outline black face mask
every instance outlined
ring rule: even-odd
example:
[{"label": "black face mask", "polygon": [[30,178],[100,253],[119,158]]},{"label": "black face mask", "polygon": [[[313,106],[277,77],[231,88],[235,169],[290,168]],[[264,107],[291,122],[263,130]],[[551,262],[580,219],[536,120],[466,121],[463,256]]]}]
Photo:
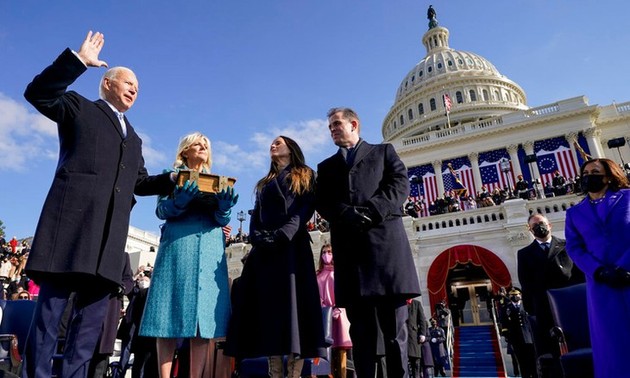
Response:
[{"label": "black face mask", "polygon": [[510,300],[515,303],[519,302],[521,299],[521,295],[514,295],[510,297]]},{"label": "black face mask", "polygon": [[532,227],[532,231],[535,237],[540,238],[546,238],[549,234],[550,233],[549,226],[543,222],[539,222]]},{"label": "black face mask", "polygon": [[600,192],[607,184],[603,182],[605,175],[586,175],[581,178],[581,185],[584,191],[594,193]]}]

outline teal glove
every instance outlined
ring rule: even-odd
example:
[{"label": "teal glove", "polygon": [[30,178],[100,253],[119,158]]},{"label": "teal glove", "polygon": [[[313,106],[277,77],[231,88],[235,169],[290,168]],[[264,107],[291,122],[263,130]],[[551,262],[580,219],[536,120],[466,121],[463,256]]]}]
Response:
[{"label": "teal glove", "polygon": [[228,187],[217,194],[217,203],[219,211],[224,212],[228,211],[237,203],[239,195],[235,193],[233,187]]},{"label": "teal glove", "polygon": [[183,209],[190,203],[199,192],[198,185],[196,181],[192,181],[187,180],[183,186],[179,186],[175,188],[174,195],[174,204],[176,208]]}]

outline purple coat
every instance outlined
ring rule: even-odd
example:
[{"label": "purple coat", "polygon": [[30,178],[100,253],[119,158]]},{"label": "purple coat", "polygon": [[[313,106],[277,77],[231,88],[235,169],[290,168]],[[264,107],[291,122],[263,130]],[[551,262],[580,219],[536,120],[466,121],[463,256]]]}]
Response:
[{"label": "purple coat", "polygon": [[[627,323],[630,318],[630,287],[615,288],[594,281],[593,276],[596,269],[603,265],[618,266],[630,272],[630,189],[623,189],[617,192],[607,192],[607,200],[597,205],[591,204],[587,198],[567,211],[565,231],[567,251],[575,263],[586,275],[587,289],[587,301],[589,312],[589,321],[594,362],[594,370],[597,377],[618,377],[627,376],[628,372],[627,355],[627,344],[630,339],[630,328]],[[596,209],[599,206],[603,207],[599,213]]]}]

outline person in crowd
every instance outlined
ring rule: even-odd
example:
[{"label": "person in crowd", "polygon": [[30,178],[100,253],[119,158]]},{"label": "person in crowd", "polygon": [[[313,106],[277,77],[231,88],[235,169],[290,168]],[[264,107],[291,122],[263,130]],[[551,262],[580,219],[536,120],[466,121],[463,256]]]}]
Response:
[{"label": "person in crowd", "polygon": [[552,226],[546,216],[536,213],[530,216],[528,220],[528,228],[534,237],[534,241],[517,252],[517,266],[518,278],[521,286],[523,306],[529,315],[536,316],[536,335],[539,349],[537,355],[549,353],[557,357],[559,353],[557,341],[552,339],[549,332],[553,325],[552,316],[547,295],[547,290],[565,287],[584,282],[584,275],[567,254],[565,247],[565,240],[551,234]]},{"label": "person in crowd", "polygon": [[122,270],[122,277],[123,291],[110,295],[106,316],[102,325],[101,332],[94,355],[90,362],[88,373],[88,377],[93,378],[105,378],[109,363],[109,357],[113,355],[116,337],[121,314],[121,310],[123,306],[123,297],[130,294],[134,286],[133,275],[130,264],[130,258],[128,253],[124,254],[124,266]]},{"label": "person in crowd", "polygon": [[630,185],[624,171],[613,160],[602,158],[585,161],[580,170],[581,185],[585,198],[580,202],[567,210],[565,227],[566,247],[568,254],[579,268],[585,273],[586,279],[589,322],[595,377],[619,377],[628,375],[626,344],[630,337],[630,327],[626,326],[630,314],[630,239]]},{"label": "person in crowd", "polygon": [[429,335],[428,328],[428,323],[421,302],[417,299],[407,299],[408,313],[409,315],[407,321],[408,338],[409,378],[430,378],[430,371],[433,366],[433,356],[432,358],[430,343],[427,337]]},{"label": "person in crowd", "polygon": [[516,356],[521,373],[523,378],[537,378],[535,353],[532,329],[528,317],[528,313],[523,309],[521,291],[517,288],[513,288],[509,293],[510,300],[505,309],[504,314],[504,318],[501,323],[505,326],[507,330],[503,335],[510,344],[514,352],[512,356]]},{"label": "person in crowd", "polygon": [[525,180],[524,179],[522,175],[518,175],[517,178],[518,181],[515,183],[515,187],[514,194],[516,197],[528,200],[530,195],[529,190],[529,183]]},{"label": "person in crowd", "polygon": [[256,200],[250,223],[250,240],[252,247],[241,275],[238,302],[235,306],[241,314],[232,320],[239,323],[230,326],[230,333],[227,338],[228,352],[239,358],[268,357],[270,376],[274,378],[284,377],[283,356],[288,355],[287,376],[293,378],[300,377],[305,358],[324,357],[326,350],[323,329],[322,316],[310,238],[306,226],[314,211],[314,187],[315,173],[305,163],[304,156],[298,144],[291,137],[279,136],[271,142],[270,151],[271,162],[269,172],[256,184]]},{"label": "person in crowd", "polygon": [[434,318],[430,318],[429,339],[433,361],[434,373],[435,378],[439,375],[446,376],[445,367],[448,356],[444,345],[446,338],[444,331],[438,324],[437,320]]},{"label": "person in crowd", "polygon": [[350,333],[353,345],[353,355],[356,372],[358,377],[371,377],[375,375],[376,362],[385,361],[388,376],[397,377],[407,376],[407,341],[406,322],[408,315],[406,300],[420,295],[420,289],[411,251],[402,220],[403,214],[402,207],[409,193],[409,182],[406,168],[390,144],[369,144],[360,137],[360,121],[358,116],[351,108],[333,108],[328,113],[329,128],[333,142],[339,149],[336,154],[326,159],[318,165],[316,208],[321,215],[330,222],[331,242],[335,257],[335,298],[338,306],[345,307],[351,324]]},{"label": "person in crowd", "polygon": [[554,192],[555,196],[559,196],[563,195],[567,193],[567,186],[566,188],[567,181],[564,176],[562,176],[560,172],[556,170],[553,175],[552,183],[554,190]]},{"label": "person in crowd", "polygon": [[319,266],[317,270],[317,280],[320,294],[321,306],[333,307],[332,320],[332,334],[333,338],[332,353],[332,372],[334,378],[346,378],[346,373],[347,359],[348,351],[352,348],[352,344],[349,333],[350,324],[347,317],[345,309],[336,306],[334,290],[334,263],[332,247],[329,243],[325,243],[320,250]]},{"label": "person in crowd", "polygon": [[506,191],[497,187],[492,191],[491,198],[496,205],[498,205],[502,203],[507,199],[507,195]]},{"label": "person in crowd", "polygon": [[414,218],[418,218],[419,214],[417,208],[417,207],[412,197],[409,197],[407,202],[405,205],[405,210],[406,214]]},{"label": "person in crowd", "polygon": [[472,210],[477,208],[477,203],[475,199],[471,196],[468,196],[464,204],[465,208],[465,210]]},{"label": "person in crowd", "polygon": [[556,191],[551,182],[549,181],[547,181],[544,186],[544,194],[546,198],[552,197],[556,196]]},{"label": "person in crowd", "polygon": [[12,254],[16,254],[17,252],[17,247],[19,243],[15,235],[9,242],[9,244],[11,251]]},{"label": "person in crowd", "polygon": [[[157,337],[157,354],[161,378],[168,378],[171,373],[172,361],[178,338],[190,339],[190,377],[202,377],[208,353],[209,339],[226,336],[230,310],[229,285],[223,227],[229,223],[232,207],[237,203],[238,197],[231,186],[214,195],[202,196],[195,181],[186,181],[182,186],[178,186],[172,195],[159,197],[156,212],[157,217],[164,221],[156,262],[152,273],[151,284],[144,313],[140,327],[140,336]],[[210,173],[212,161],[209,139],[198,131],[183,137],[179,143],[173,166],[173,171],[190,170],[202,173]]]},{"label": "person in crowd", "polygon": [[[506,287],[501,287],[498,292],[495,298],[496,310],[498,318],[498,322],[500,327],[500,332],[503,336],[507,335],[508,330],[507,325],[507,320],[506,311],[510,301],[508,294],[508,291]],[[510,357],[513,372],[515,376],[520,376],[520,371],[516,357],[514,356],[514,352],[511,344],[508,338],[505,339],[507,345],[506,348],[506,352]]]},{"label": "person in crowd", "polygon": [[485,185],[483,185],[480,191],[477,196],[479,199],[483,201],[485,199],[491,196],[491,193],[490,193]]},{"label": "person in crowd", "polygon": [[41,113],[56,122],[60,144],[59,158],[51,188],[45,201],[35,233],[28,261],[25,269],[28,275],[41,286],[30,334],[26,344],[23,377],[51,376],[51,357],[55,351],[57,331],[70,294],[74,292],[77,296],[63,359],[62,377],[85,377],[99,336],[110,295],[119,292],[124,250],[134,195],[153,195],[170,193],[174,186],[174,178],[168,174],[149,176],[144,166],[140,139],[124,113],[132,107],[138,95],[138,82],[133,71],[123,67],[116,67],[105,72],[100,85],[101,100],[91,101],[73,91],[65,90],[89,67],[107,66],[106,62],[99,60],[99,54],[104,44],[104,34],[89,31],[78,52],[67,49],[47,68],[29,84],[24,94],[26,99]]},{"label": "person in crowd", "polygon": [[117,338],[121,339],[121,354],[117,365],[112,370],[112,378],[124,378],[128,367],[131,354],[134,353],[131,378],[158,377],[159,373],[157,358],[156,342],[156,338],[140,336],[139,333],[140,325],[146,302],[149,286],[150,288],[152,270],[150,267],[140,266],[135,276],[135,284],[133,289],[129,296],[129,303],[126,310],[118,330]]},{"label": "person in crowd", "polygon": [[447,308],[445,300],[443,300],[435,304],[434,308],[435,312],[434,317],[437,321],[439,326],[444,330],[445,336],[448,336],[450,310]]},{"label": "person in crowd", "polygon": [[30,292],[26,290],[22,290],[14,294],[12,300],[32,300]]}]

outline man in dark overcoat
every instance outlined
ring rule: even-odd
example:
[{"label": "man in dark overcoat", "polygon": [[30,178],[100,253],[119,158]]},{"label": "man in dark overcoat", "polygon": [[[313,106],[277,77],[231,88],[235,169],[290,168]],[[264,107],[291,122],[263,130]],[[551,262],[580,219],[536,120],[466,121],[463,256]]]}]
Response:
[{"label": "man in dark overcoat", "polygon": [[429,378],[430,374],[429,369],[433,367],[433,360],[429,340],[428,323],[421,302],[417,299],[408,299],[407,302],[409,316],[407,321],[408,335],[409,378]]},{"label": "man in dark overcoat", "polygon": [[72,313],[65,346],[62,377],[85,377],[101,330],[110,295],[120,290],[129,218],[135,195],[169,194],[174,187],[174,179],[168,174],[149,176],[144,166],[140,139],[124,114],[133,105],[138,93],[138,84],[134,73],[127,68],[115,67],[105,73],[100,86],[101,100],[92,101],[67,88],[89,67],[108,66],[98,58],[104,43],[103,34],[89,32],[78,53],[67,49],[48,67],[29,84],[24,97],[41,113],[57,123],[60,147],[58,165],[38,223],[25,272],[42,287],[27,343],[23,377],[51,377],[51,357],[54,351],[59,323],[70,293],[76,293],[76,301]]},{"label": "man in dark overcoat", "polygon": [[319,164],[316,191],[316,209],[330,224],[331,242],[335,255],[335,293],[337,305],[347,309],[356,371],[359,377],[373,377],[380,356],[385,356],[387,375],[393,377],[407,377],[407,335],[406,322],[407,316],[406,299],[420,295],[418,279],[409,243],[402,221],[403,205],[409,194],[409,183],[406,168],[390,144],[371,145],[360,138],[360,122],[356,113],[350,108],[334,108],[328,112],[329,127],[333,141],[339,147],[339,151]]},{"label": "man in dark overcoat", "polygon": [[565,287],[585,282],[584,275],[568,255],[565,248],[565,240],[551,235],[552,226],[543,214],[532,214],[528,220],[528,229],[533,235],[535,239],[532,243],[517,252],[517,268],[524,307],[528,314],[536,317],[536,334],[538,350],[537,355],[549,353],[557,357],[559,353],[557,341],[550,336],[550,329],[554,326],[546,290]]}]

